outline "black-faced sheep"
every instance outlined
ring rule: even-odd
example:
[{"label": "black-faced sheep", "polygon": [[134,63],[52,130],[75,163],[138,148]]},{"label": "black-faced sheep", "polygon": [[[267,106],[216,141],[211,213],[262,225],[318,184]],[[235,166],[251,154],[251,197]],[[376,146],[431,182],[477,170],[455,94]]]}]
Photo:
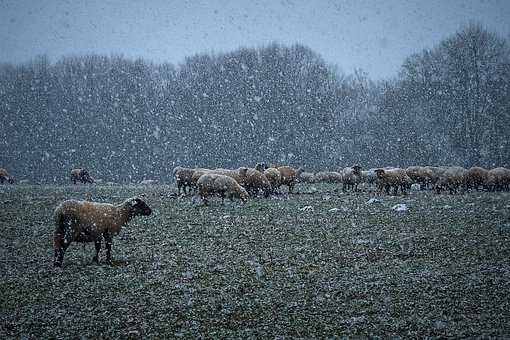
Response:
[{"label": "black-faced sheep", "polygon": [[107,261],[111,263],[111,254],[112,236],[119,233],[122,227],[130,221],[133,217],[141,215],[146,216],[150,215],[152,211],[148,205],[140,198],[136,197],[129,199],[118,205],[85,201],[71,200],[67,200],[63,202],[55,209],[54,218],[56,226],[54,233],[54,265],[58,267],[62,266],[64,254],[69,245],[73,242],[95,242],[96,254],[92,260],[99,263],[99,254],[101,246],[101,239],[105,239],[107,254]]},{"label": "black-faced sheep", "polygon": [[241,199],[242,201],[246,201],[248,197],[248,194],[246,190],[238,184],[238,182],[232,178],[228,176],[218,174],[210,173],[206,173],[201,176],[197,182],[198,194],[205,204],[209,203],[208,202],[208,197],[215,194],[221,196],[223,204],[225,196],[230,199],[237,198]]},{"label": "black-faced sheep", "polygon": [[269,197],[273,190],[269,180],[267,178],[263,173],[255,169],[249,168],[240,168],[239,173],[241,180],[242,185],[247,191],[249,193],[255,196],[261,193],[266,197]]},{"label": "black-faced sheep", "polygon": [[393,188],[393,194],[396,195],[398,194],[398,190],[400,189],[401,193],[405,194],[411,183],[411,179],[407,175],[405,170],[401,169],[394,169],[388,170],[380,169],[376,169],[375,172],[377,176],[377,185],[380,191],[385,190],[387,194],[390,194],[390,189]]},{"label": "black-faced sheep", "polygon": [[439,180],[442,175],[448,168],[449,167],[443,166],[426,166],[425,168],[431,171],[432,174],[431,179],[431,187],[434,188],[436,184]]},{"label": "black-faced sheep", "polygon": [[10,183],[8,184],[13,184],[14,182],[15,181],[13,176],[11,176],[5,168],[0,168],[0,184],[2,184],[5,182]]},{"label": "black-faced sheep", "polygon": [[186,188],[188,188],[188,192],[191,192],[193,188],[193,183],[192,179],[194,172],[195,174],[196,169],[188,168],[178,166],[173,169],[173,175],[175,178],[178,191],[178,195],[181,195],[181,189],[183,193],[186,194]]},{"label": "black-faced sheep", "polygon": [[377,180],[377,174],[375,173],[375,169],[370,169],[368,170],[362,170],[361,173],[361,180],[364,185],[370,190],[372,189],[373,185],[375,185]]},{"label": "black-faced sheep", "polygon": [[343,188],[342,186],[343,191],[348,190],[358,191],[358,186],[362,181],[362,176],[361,171],[362,167],[358,165],[355,165],[351,167],[348,167],[342,170],[342,176]]},{"label": "black-faced sheep", "polygon": [[452,194],[457,193],[459,189],[464,186],[465,180],[466,169],[457,166],[453,166],[446,169],[437,182],[435,186],[436,193],[440,193],[441,191],[448,190]]},{"label": "black-faced sheep", "polygon": [[281,175],[281,185],[286,185],[288,188],[289,193],[292,193],[292,191],[294,187],[297,182],[300,175],[303,171],[302,167],[298,169],[297,170],[292,167],[288,166],[281,166],[277,168]]},{"label": "black-faced sheep", "polygon": [[306,172],[302,171],[298,177],[297,181],[300,183],[315,183],[316,181],[315,174],[310,172]]},{"label": "black-faced sheep", "polygon": [[410,178],[413,182],[420,185],[420,190],[425,190],[432,182],[433,173],[432,170],[422,166],[411,166],[406,169],[406,173]]},{"label": "black-faced sheep", "polygon": [[264,174],[269,182],[271,186],[272,190],[272,193],[276,193],[281,184],[281,175],[277,168],[266,168],[268,169],[264,170]]},{"label": "black-faced sheep", "polygon": [[332,171],[323,171],[315,173],[314,178],[315,182],[320,183],[342,183],[343,179],[343,177],[341,173]]},{"label": "black-faced sheep", "polygon": [[478,191],[480,188],[487,189],[488,185],[489,171],[483,168],[479,167],[472,167],[467,170],[464,176],[464,185],[467,190],[474,189]]},{"label": "black-faced sheep", "polygon": [[89,172],[85,169],[80,168],[76,168],[71,170],[71,174],[70,175],[71,180],[75,185],[77,182],[88,183],[94,183],[94,179],[90,176]]},{"label": "black-faced sheep", "polygon": [[255,169],[263,173],[268,167],[265,163],[257,163],[255,167]]},{"label": "black-faced sheep", "polygon": [[503,191],[501,190],[510,191],[510,169],[502,167],[498,167],[488,171],[488,175],[487,184],[490,191],[496,191],[494,190]]}]

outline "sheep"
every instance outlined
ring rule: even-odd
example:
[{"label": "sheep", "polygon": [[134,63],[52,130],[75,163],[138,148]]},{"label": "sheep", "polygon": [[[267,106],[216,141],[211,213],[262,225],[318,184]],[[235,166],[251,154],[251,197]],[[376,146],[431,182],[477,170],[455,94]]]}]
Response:
[{"label": "sheep", "polygon": [[483,168],[479,167],[472,167],[466,171],[464,179],[464,185],[467,190],[475,189],[479,192],[480,186],[487,189],[488,183],[489,171]]},{"label": "sheep", "polygon": [[200,168],[196,168],[198,169],[194,169],[191,179],[191,187],[196,189],[197,187],[197,183],[200,177],[205,174],[207,173],[211,173],[214,171],[210,169]]},{"label": "sheep", "polygon": [[510,188],[510,169],[502,167],[498,167],[488,171],[487,186],[490,191],[500,190],[504,190],[508,191]]},{"label": "sheep", "polygon": [[342,183],[343,177],[341,173],[332,171],[324,171],[322,172],[317,172],[314,176],[315,181],[321,183],[319,182],[326,183]]},{"label": "sheep", "polygon": [[452,194],[456,193],[464,184],[465,180],[466,169],[457,166],[453,166],[446,169],[437,182],[435,186],[435,189],[438,194],[444,190],[448,190]]},{"label": "sheep", "polygon": [[77,182],[88,183],[94,183],[94,179],[90,176],[89,172],[85,169],[80,168],[76,168],[71,170],[71,174],[70,175],[71,180],[75,185]]},{"label": "sheep", "polygon": [[427,188],[427,186],[431,184],[432,180],[433,174],[432,170],[425,167],[419,166],[411,166],[406,169],[406,173],[414,183],[416,183],[420,185],[420,190],[423,190]]},{"label": "sheep", "polygon": [[272,187],[269,181],[265,175],[261,172],[255,169],[243,168],[239,168],[239,174],[241,178],[241,184],[247,191],[253,195],[257,195],[259,193],[263,193],[264,197],[268,197],[273,191]]},{"label": "sheep", "polygon": [[211,173],[219,174],[227,176],[232,178],[241,185],[243,185],[244,178],[241,174],[244,170],[245,169],[249,169],[245,167],[241,167],[237,169],[230,169],[218,168],[211,171]]},{"label": "sheep", "polygon": [[281,181],[280,185],[286,185],[288,188],[289,193],[292,193],[293,188],[298,180],[299,177],[303,170],[302,168],[298,168],[297,170],[289,166],[281,166],[277,168],[281,175]]},{"label": "sheep", "polygon": [[375,169],[371,169],[367,170],[362,170],[361,173],[361,182],[365,184],[371,189],[374,184],[376,183],[377,179],[377,174],[375,173]]},{"label": "sheep", "polygon": [[297,179],[297,182],[304,183],[315,183],[316,181],[315,174],[310,172],[303,172],[305,171],[301,172]]},{"label": "sheep", "polygon": [[390,193],[390,189],[393,188],[393,194],[396,195],[398,194],[398,189],[400,189],[401,193],[405,195],[407,190],[412,182],[405,170],[399,168],[395,168],[390,170],[385,170],[380,168],[375,170],[377,177],[377,184],[380,193],[384,189],[388,195]]},{"label": "sheep", "polygon": [[442,175],[448,168],[449,167],[441,166],[426,166],[425,168],[428,170],[430,170],[432,174],[430,179],[431,183],[430,183],[432,187],[435,187],[436,184]]},{"label": "sheep", "polygon": [[177,186],[178,191],[178,195],[181,195],[181,189],[183,193],[186,194],[186,188],[188,188],[190,193],[193,188],[193,184],[192,177],[194,173],[196,170],[191,168],[187,168],[179,166],[178,166],[173,169],[173,175],[175,178]]},{"label": "sheep", "polygon": [[348,167],[342,170],[342,180],[343,184],[342,189],[343,191],[348,190],[350,189],[354,191],[358,191],[358,184],[362,182],[362,180],[361,171],[362,167],[358,165],[355,165],[351,167]]},{"label": "sheep", "polygon": [[12,184],[16,181],[15,180],[13,176],[11,176],[5,168],[0,168],[0,184],[2,184],[7,181],[7,183]]},{"label": "sheep", "polygon": [[255,169],[261,172],[262,173],[269,167],[264,163],[257,163],[255,167]]},{"label": "sheep", "polygon": [[271,186],[273,195],[275,193],[276,193],[281,184],[281,175],[278,169],[274,168],[268,168],[264,170],[264,174],[269,182]]},{"label": "sheep", "polygon": [[218,194],[222,199],[222,203],[224,203],[224,198],[227,197],[233,202],[233,198],[238,198],[244,202],[248,199],[248,194],[246,190],[238,184],[239,183],[232,178],[228,176],[219,174],[210,173],[206,173],[201,176],[197,182],[198,192],[200,197],[207,206],[208,202],[207,197],[212,194]]},{"label": "sheep", "polygon": [[94,242],[96,251],[93,261],[99,264],[99,254],[101,247],[101,238],[105,239],[107,254],[107,262],[111,264],[111,256],[112,236],[119,233],[122,227],[128,223],[134,216],[149,216],[152,212],[151,208],[139,197],[133,197],[117,205],[87,201],[71,200],[67,200],[59,204],[54,212],[55,229],[54,234],[54,266],[61,268],[65,251],[72,242]]}]

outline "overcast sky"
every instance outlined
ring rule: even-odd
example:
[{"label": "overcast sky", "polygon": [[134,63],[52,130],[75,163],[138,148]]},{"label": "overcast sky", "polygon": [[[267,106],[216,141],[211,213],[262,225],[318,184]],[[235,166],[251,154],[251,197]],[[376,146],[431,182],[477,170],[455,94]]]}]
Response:
[{"label": "overcast sky", "polygon": [[43,1],[13,0],[0,0],[0,62],[24,62],[37,55],[46,54],[53,60],[64,55],[76,55],[85,53],[120,54],[129,57],[141,57],[157,62],[167,61],[178,65],[187,56],[198,53],[231,51],[239,47],[257,47],[274,41],[287,44],[301,43],[321,54],[327,62],[338,65],[339,69],[348,73],[357,67],[367,71],[372,78],[379,79],[395,75],[405,57],[426,47],[431,47],[457,30],[464,24],[474,20],[505,37],[510,35],[510,0],[490,1],[449,1],[445,0],[391,1],[342,1],[282,0],[256,1],[252,0],[214,1],[168,1],[48,0]]}]

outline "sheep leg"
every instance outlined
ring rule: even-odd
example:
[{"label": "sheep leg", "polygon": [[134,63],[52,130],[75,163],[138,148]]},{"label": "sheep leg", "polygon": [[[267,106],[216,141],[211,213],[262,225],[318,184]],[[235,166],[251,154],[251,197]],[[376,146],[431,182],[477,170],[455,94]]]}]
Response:
[{"label": "sheep leg", "polygon": [[94,257],[93,258],[93,262],[99,263],[99,255],[101,247],[101,238],[99,238],[99,239],[95,241],[95,247],[96,253]]},{"label": "sheep leg", "polygon": [[62,266],[64,254],[66,250],[69,246],[70,245],[70,241],[68,241],[66,237],[62,237],[62,235],[60,234],[56,234],[55,236],[55,240],[54,265],[56,267],[60,267]]},{"label": "sheep leg", "polygon": [[104,233],[103,235],[105,240],[106,250],[106,261],[109,265],[110,264],[112,263],[111,258],[112,236],[108,233]]}]

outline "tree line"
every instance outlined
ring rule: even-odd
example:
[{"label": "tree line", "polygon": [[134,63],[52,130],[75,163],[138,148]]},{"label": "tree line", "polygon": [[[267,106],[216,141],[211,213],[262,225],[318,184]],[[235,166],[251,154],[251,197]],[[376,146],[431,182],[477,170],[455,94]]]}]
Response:
[{"label": "tree line", "polygon": [[0,127],[0,165],[19,177],[43,182],[67,180],[70,168],[84,166],[98,178],[123,182],[151,178],[170,179],[173,166],[234,167],[264,161],[302,166],[309,170],[332,169],[358,163],[366,167],[390,165],[438,164],[479,165],[487,167],[510,165],[510,53],[508,40],[476,24],[469,24],[437,45],[407,57],[398,75],[392,79],[374,82],[361,69],[347,75],[324,61],[320,55],[304,45],[287,46],[276,43],[257,48],[241,48],[230,53],[194,55],[178,66],[169,63],[155,64],[142,59],[133,60],[119,56],[86,55],[62,58],[53,63],[44,55],[22,64],[0,66],[0,109],[2,120]]}]

